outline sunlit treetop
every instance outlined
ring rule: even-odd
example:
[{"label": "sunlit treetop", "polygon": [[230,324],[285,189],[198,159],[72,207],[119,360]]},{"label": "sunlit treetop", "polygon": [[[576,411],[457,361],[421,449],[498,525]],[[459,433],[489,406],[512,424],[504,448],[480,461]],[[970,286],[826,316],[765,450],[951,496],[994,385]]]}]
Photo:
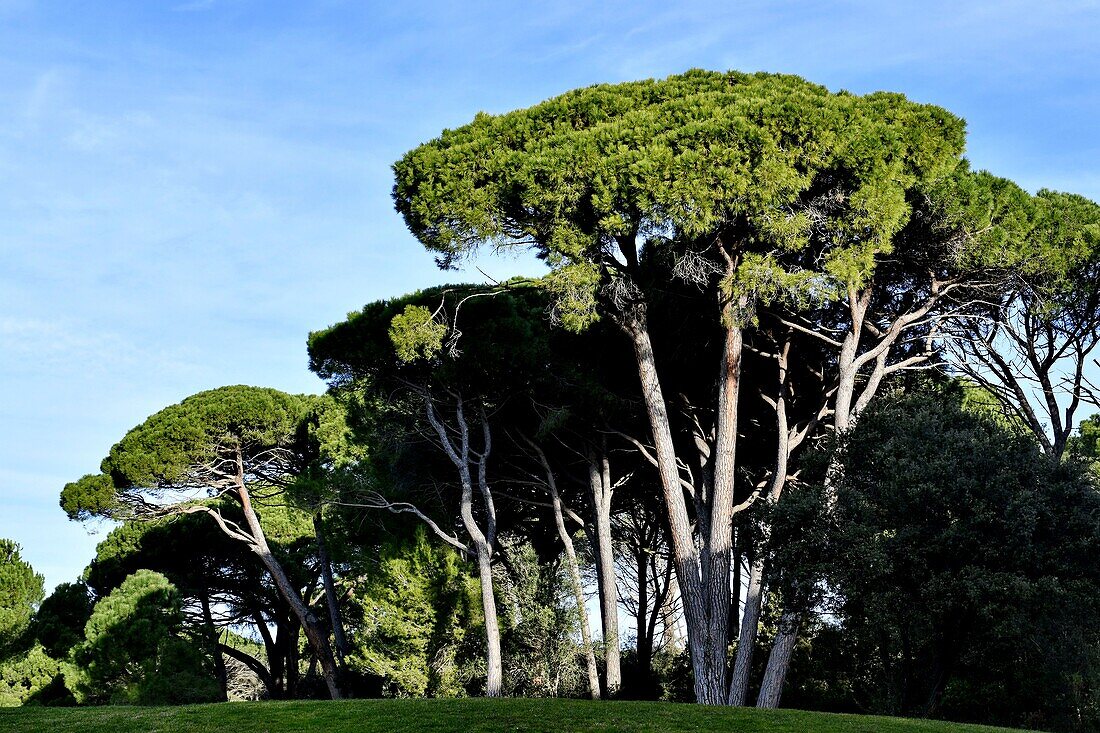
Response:
[{"label": "sunlit treetop", "polygon": [[[831,91],[791,75],[705,72],[697,70],[664,79],[580,88],[528,108],[500,115],[480,114],[471,122],[413,150],[395,164],[394,202],[414,235],[447,266],[484,244],[532,246],[554,270],[548,283],[562,301],[565,324],[581,328],[594,317],[594,295],[604,280],[619,276],[636,264],[635,241],[650,239],[703,242],[721,238],[731,251],[757,254],[742,258],[734,278],[772,285],[783,277],[769,253],[803,249],[813,240],[825,244],[820,271],[841,283],[866,277],[877,252],[884,251],[911,214],[906,192],[949,175],[959,164],[964,145],[964,122],[937,106],[913,103],[900,94],[876,93],[863,96]],[[780,287],[817,287],[821,285],[787,280]]]}]

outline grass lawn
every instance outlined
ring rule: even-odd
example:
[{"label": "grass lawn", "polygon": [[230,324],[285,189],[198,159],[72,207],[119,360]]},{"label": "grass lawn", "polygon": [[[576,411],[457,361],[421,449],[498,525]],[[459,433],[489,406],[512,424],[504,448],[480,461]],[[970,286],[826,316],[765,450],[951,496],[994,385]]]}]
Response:
[{"label": "grass lawn", "polygon": [[1006,729],[905,719],[814,713],[790,710],[758,711],[751,709],[712,708],[672,703],[513,699],[500,700],[466,699],[462,700],[363,700],[339,702],[279,702],[219,704],[176,707],[26,708],[0,709],[0,732],[5,733],[85,733],[179,733],[185,731],[239,733],[285,733],[305,731],[324,733],[396,733],[417,731],[467,733],[507,732],[511,733],[626,732],[674,733],[679,731],[771,733],[989,733]]}]

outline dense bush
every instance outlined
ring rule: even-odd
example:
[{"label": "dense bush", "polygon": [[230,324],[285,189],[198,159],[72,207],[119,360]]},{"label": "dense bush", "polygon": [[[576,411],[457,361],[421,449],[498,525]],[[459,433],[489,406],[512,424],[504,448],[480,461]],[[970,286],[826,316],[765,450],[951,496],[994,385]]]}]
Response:
[{"label": "dense bush", "polygon": [[78,702],[85,704],[162,704],[211,701],[219,699],[220,694],[201,644],[182,635],[182,616],[177,591],[162,574],[140,569],[97,603],[85,628],[85,640],[73,649],[70,662],[65,665],[65,681]]}]

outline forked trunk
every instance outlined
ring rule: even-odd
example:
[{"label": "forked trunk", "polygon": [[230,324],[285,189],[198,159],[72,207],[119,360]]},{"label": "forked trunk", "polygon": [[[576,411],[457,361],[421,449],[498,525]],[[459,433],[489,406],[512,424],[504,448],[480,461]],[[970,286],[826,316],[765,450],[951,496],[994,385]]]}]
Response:
[{"label": "forked trunk", "polygon": [[696,702],[720,706],[727,701],[726,668],[728,623],[731,600],[731,562],[737,409],[742,333],[739,328],[729,326],[722,359],[714,486],[708,502],[699,506],[706,515],[698,518],[700,526],[707,528],[701,549],[697,549],[684,495],[685,486],[681,479],[667,409],[656,368],[650,337],[643,320],[639,317],[625,329],[632,338],[642,390],[655,448],[656,461],[668,514],[673,560],[679,582],[688,632],[688,644],[695,680]]},{"label": "forked trunk", "polygon": [[486,657],[487,665],[486,694],[490,697],[502,696],[502,662],[499,625],[494,592],[491,562],[496,535],[496,516],[493,498],[488,484],[486,463],[491,451],[491,433],[485,413],[481,410],[481,421],[484,444],[476,462],[479,494],[482,499],[487,528],[483,532],[474,515],[473,508],[474,479],[470,469],[471,455],[469,427],[461,397],[456,398],[455,415],[460,441],[457,447],[452,442],[449,432],[440,418],[429,392],[424,391],[427,418],[433,427],[444,450],[458,471],[461,485],[460,515],[464,528],[470,539],[470,549],[464,548],[467,555],[473,554],[478,566],[486,635]]}]

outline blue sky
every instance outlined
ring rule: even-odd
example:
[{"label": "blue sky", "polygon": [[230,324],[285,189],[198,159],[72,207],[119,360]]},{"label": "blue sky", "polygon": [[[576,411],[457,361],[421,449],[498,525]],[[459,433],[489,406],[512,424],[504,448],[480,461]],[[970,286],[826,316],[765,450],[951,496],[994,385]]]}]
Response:
[{"label": "blue sky", "polygon": [[[444,280],[392,210],[390,164],[408,149],[484,110],[500,113],[584,84],[668,75],[693,67],[791,72],[832,87],[862,92],[889,89],[944,106],[969,120],[969,155],[975,163],[1026,186],[1071,190],[1100,200],[1100,1],[1023,2],[673,2],[402,3],[212,0],[109,2],[0,0],[0,536],[16,539],[49,586],[77,577],[103,536],[65,519],[56,502],[62,484],[94,469],[111,444],[150,413],[201,389],[239,382],[318,392],[323,385],[306,370],[305,336],[373,300]],[[530,260],[482,262],[493,276],[536,271]]]}]

